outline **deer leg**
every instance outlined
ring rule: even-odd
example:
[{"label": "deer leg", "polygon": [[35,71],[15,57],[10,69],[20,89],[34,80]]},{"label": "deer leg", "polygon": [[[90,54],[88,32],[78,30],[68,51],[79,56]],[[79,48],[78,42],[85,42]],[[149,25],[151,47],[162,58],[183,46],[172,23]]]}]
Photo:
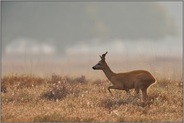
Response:
[{"label": "deer leg", "polygon": [[135,91],[135,95],[138,95],[139,93],[139,88],[136,88]]},{"label": "deer leg", "polygon": [[127,95],[131,95],[129,89],[125,89],[125,92],[126,90]]},{"label": "deer leg", "polygon": [[147,101],[148,97],[147,92],[147,88],[142,88],[141,91],[142,91],[143,101]]},{"label": "deer leg", "polygon": [[110,86],[109,85],[108,90],[111,94],[113,97],[112,91],[111,93],[110,89],[120,89],[118,87],[114,86]]},{"label": "deer leg", "polygon": [[108,90],[113,97],[112,91],[111,93],[110,89],[111,89],[115,86],[110,86],[109,85]]},{"label": "deer leg", "polygon": [[140,88],[139,87],[135,87],[135,96],[138,96]]}]

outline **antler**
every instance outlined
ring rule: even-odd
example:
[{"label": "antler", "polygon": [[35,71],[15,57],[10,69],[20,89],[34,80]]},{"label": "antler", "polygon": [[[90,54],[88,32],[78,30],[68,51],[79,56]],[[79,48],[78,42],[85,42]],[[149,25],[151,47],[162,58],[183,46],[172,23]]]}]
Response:
[{"label": "antler", "polygon": [[103,55],[99,57],[103,60],[101,61],[105,61],[105,57],[108,52],[107,51],[106,53],[102,54]]}]

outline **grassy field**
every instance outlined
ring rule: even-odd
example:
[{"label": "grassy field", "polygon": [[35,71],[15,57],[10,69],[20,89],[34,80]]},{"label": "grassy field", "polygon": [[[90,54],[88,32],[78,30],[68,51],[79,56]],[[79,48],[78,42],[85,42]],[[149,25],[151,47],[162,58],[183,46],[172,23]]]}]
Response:
[{"label": "grassy field", "polygon": [[[160,65],[156,64],[155,66],[152,65],[149,69],[157,79],[158,82],[149,88],[148,93],[150,99],[150,103],[144,103],[140,97],[134,97],[134,90],[130,90],[132,95],[126,95],[125,91],[112,90],[113,95],[112,97],[106,88],[111,84],[106,78],[101,71],[94,71],[93,75],[92,73],[81,74],[79,73],[74,76],[66,75],[61,72],[50,73],[45,75],[40,75],[32,73],[14,72],[3,74],[2,79],[2,91],[1,95],[2,107],[2,116],[1,118],[2,122],[69,122],[78,122],[82,121],[87,122],[148,122],[162,122],[167,121],[178,122],[182,122],[183,111],[182,92],[183,86],[181,72],[181,66],[179,65],[180,69],[176,68],[177,64],[173,62],[169,63],[170,66],[163,60]],[[112,65],[110,61],[109,64],[117,71],[122,69]],[[128,67],[123,70],[135,69]],[[99,73],[104,76],[100,78],[98,77]],[[129,62],[130,66],[131,62]]]}]

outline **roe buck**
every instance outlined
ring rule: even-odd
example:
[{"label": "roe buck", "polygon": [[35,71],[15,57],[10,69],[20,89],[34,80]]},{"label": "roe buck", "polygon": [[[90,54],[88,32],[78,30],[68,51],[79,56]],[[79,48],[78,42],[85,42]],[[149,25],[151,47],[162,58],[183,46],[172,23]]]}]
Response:
[{"label": "roe buck", "polygon": [[128,94],[129,92],[130,94],[129,89],[135,89],[136,94],[138,94],[140,89],[141,89],[142,93],[143,100],[146,101],[148,99],[147,90],[149,86],[155,82],[156,82],[156,80],[150,72],[143,70],[136,70],[128,72],[122,73],[115,73],[110,69],[105,60],[105,57],[108,52],[104,53],[106,54],[102,54],[102,56],[100,56],[101,59],[95,66],[91,67],[95,70],[103,70],[106,76],[113,85],[108,87],[108,91],[112,94],[110,90],[111,89],[125,90]]}]

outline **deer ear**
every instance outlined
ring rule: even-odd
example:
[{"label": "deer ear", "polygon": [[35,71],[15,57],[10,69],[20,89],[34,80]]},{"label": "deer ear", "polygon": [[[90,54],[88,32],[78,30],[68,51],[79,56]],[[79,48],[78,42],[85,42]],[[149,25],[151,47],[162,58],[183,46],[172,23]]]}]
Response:
[{"label": "deer ear", "polygon": [[104,58],[108,52],[105,53],[101,55],[103,56]]},{"label": "deer ear", "polygon": [[101,59],[102,59],[102,56],[99,55]]},{"label": "deer ear", "polygon": [[105,56],[108,52],[107,50],[106,53],[104,54]]}]

